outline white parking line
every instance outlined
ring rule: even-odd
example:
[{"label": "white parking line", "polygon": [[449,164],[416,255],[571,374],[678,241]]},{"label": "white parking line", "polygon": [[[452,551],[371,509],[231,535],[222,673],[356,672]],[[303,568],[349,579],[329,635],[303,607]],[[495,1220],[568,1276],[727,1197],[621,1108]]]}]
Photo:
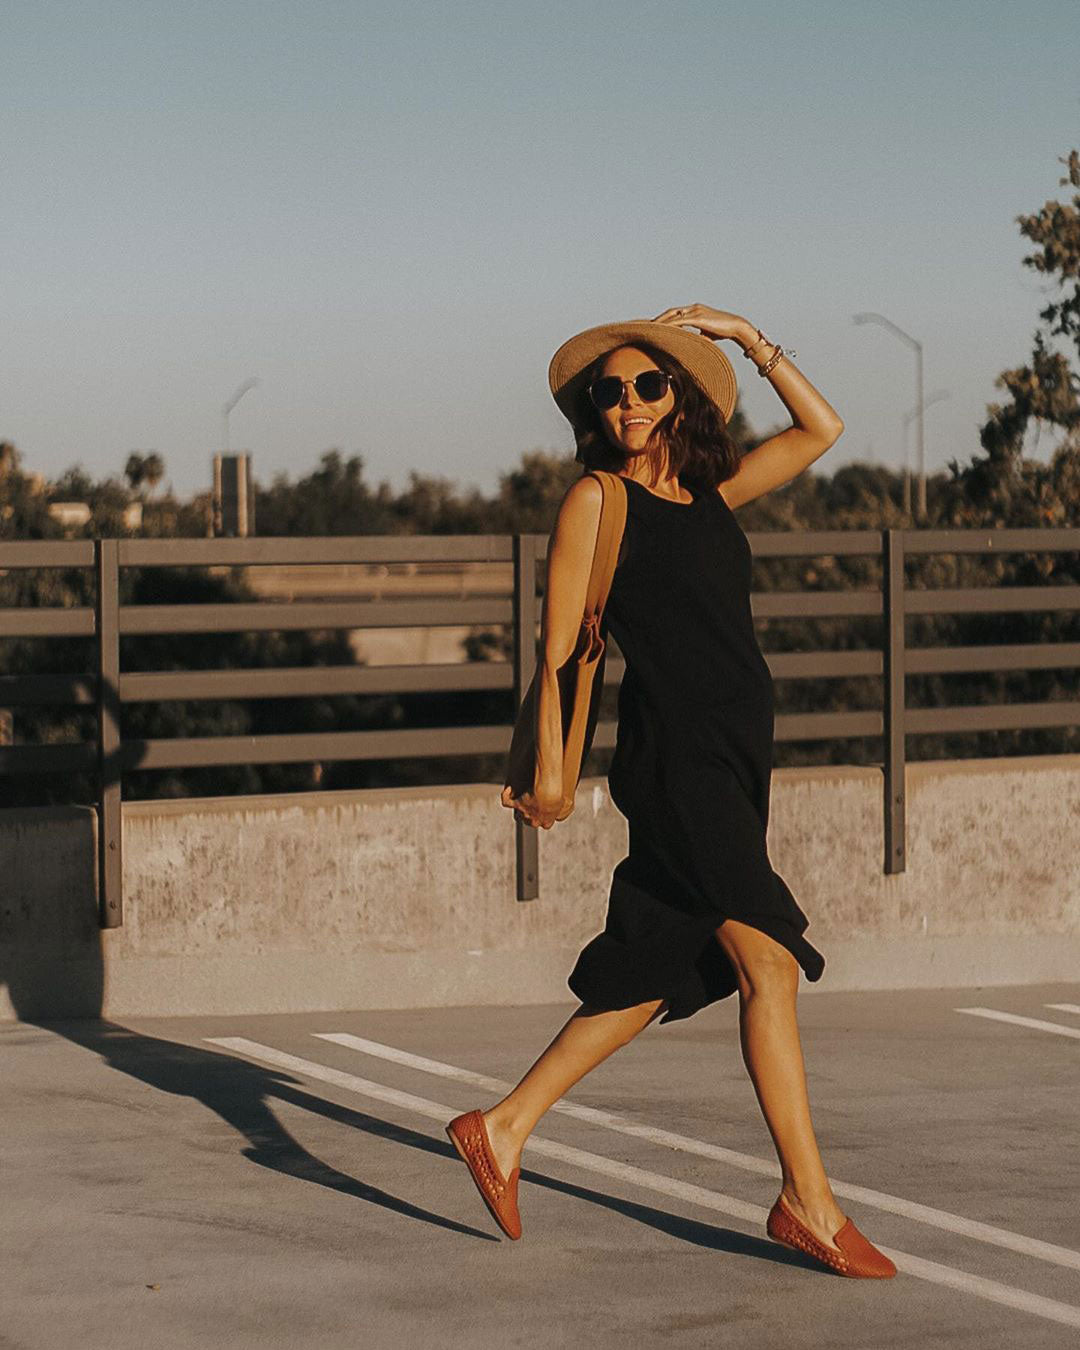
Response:
[{"label": "white parking line", "polygon": [[1039,1019],[1031,1018],[982,1007],[955,1008],[958,1012],[1000,1021],[1064,1036],[1080,1039],[1080,1029]]},{"label": "white parking line", "polygon": [[[1002,1229],[886,1193],[829,1178],[833,1193],[940,1229],[1075,1270],[1080,1270],[1080,1252]],[[688,1137],[657,1127],[640,1124],[613,1112],[582,1106],[564,1099],[555,1103],[550,1110],[629,1136],[775,1178],[781,1175],[778,1163]],[[346,1033],[313,1033],[316,1037],[375,1057],[502,1095],[512,1087],[510,1083]]]},{"label": "white parking line", "polygon": [[1076,1014],[1080,1014],[1080,1005],[1069,1003],[1049,1003],[1044,1005],[1048,1008],[1055,1010]]},{"label": "white parking line", "polygon": [[[766,1221],[767,1210],[729,1196],[533,1135],[529,1142],[530,1152],[697,1205],[760,1226]],[[240,1037],[204,1038],[206,1043],[390,1104],[446,1124],[457,1112],[452,1108]],[[880,1247],[901,1270],[929,1282],[948,1287],[1064,1325],[1080,1328],[1080,1308],[902,1252],[896,1249]]]}]

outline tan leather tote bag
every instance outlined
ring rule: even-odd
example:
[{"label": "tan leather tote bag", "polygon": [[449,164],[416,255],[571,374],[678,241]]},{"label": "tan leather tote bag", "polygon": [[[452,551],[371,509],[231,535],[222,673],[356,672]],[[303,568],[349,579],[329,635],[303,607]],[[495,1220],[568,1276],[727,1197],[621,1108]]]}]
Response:
[{"label": "tan leather tote bag", "polygon": [[[577,784],[594,736],[602,693],[607,644],[600,632],[601,618],[608,598],[625,527],[627,507],[626,487],[617,473],[600,470],[586,470],[601,483],[603,495],[598,533],[588,584],[585,610],[575,650],[556,673],[562,718],[563,746],[563,804],[555,820],[564,821],[574,809]],[[510,785],[515,798],[535,788],[539,691],[545,669],[542,657],[519,709],[507,759],[504,785]]]}]

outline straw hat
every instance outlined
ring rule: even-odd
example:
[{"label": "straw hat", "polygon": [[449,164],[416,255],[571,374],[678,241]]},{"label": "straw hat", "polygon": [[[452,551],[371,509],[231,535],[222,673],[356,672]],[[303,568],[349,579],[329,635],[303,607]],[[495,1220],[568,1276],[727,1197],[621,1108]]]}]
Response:
[{"label": "straw hat", "polygon": [[718,409],[725,423],[729,421],[737,396],[736,378],[730,361],[713,341],[702,335],[669,323],[650,320],[631,320],[600,325],[583,331],[563,343],[553,356],[549,369],[549,384],[558,407],[574,426],[587,373],[595,360],[617,347],[644,342],[651,344],[677,360],[701,391]]}]

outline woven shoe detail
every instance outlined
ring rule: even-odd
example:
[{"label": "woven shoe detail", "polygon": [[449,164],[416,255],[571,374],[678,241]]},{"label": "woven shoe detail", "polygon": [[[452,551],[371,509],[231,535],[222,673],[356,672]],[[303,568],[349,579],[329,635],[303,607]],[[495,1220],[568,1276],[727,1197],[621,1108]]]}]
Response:
[{"label": "woven shoe detail", "polygon": [[504,1178],[493,1155],[481,1111],[477,1109],[456,1117],[446,1128],[446,1133],[467,1166],[474,1182],[490,1212],[504,1232],[514,1240],[521,1237],[521,1224],[517,1201],[520,1167],[515,1167],[508,1178]]},{"label": "woven shoe detail", "polygon": [[780,1195],[768,1215],[766,1226],[767,1234],[776,1241],[809,1255],[840,1275],[853,1278],[890,1278],[898,1272],[895,1264],[868,1241],[849,1218],[833,1238],[840,1251],[835,1251],[823,1243],[794,1215]]}]

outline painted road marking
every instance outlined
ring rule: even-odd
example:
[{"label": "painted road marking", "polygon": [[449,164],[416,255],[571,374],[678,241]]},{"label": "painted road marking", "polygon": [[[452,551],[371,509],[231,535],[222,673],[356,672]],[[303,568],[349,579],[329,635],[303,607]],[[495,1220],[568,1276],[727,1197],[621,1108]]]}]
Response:
[{"label": "painted road marking", "polygon": [[[944,1230],[1065,1267],[1080,1270],[1080,1252],[1032,1238],[859,1185],[829,1179],[834,1193]],[[781,1177],[780,1164],[659,1128],[636,1123],[620,1114],[579,1105],[564,1099],[555,1103],[550,1110],[629,1136],[775,1178]],[[504,1096],[513,1084],[346,1033],[313,1033],[317,1038],[434,1075],[451,1079]]]},{"label": "painted road marking", "polygon": [[1040,1019],[1030,1018],[983,1007],[967,1007],[954,1009],[958,1012],[1000,1021],[1069,1037],[1080,1039],[1080,1029]]},{"label": "painted road marking", "polygon": [[1049,1003],[1044,1005],[1048,1008],[1055,1010],[1076,1014],[1080,1014],[1080,1005],[1069,1003]]},{"label": "painted road marking", "polygon": [[[533,1135],[529,1139],[530,1153],[544,1156],[757,1225],[764,1225],[768,1210],[708,1189],[651,1172],[603,1156]],[[394,1089],[241,1037],[204,1038],[207,1043],[410,1111],[445,1124],[458,1113],[452,1107]],[[1080,1328],[1080,1308],[890,1248],[880,1247],[900,1269],[923,1280],[964,1292],[1064,1325]]]}]

